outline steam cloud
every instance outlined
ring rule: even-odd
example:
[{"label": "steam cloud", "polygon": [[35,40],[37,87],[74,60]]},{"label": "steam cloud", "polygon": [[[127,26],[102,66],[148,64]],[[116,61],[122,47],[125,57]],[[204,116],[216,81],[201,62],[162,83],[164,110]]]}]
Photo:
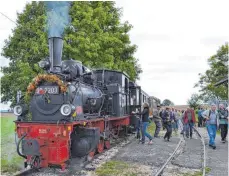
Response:
[{"label": "steam cloud", "polygon": [[48,37],[62,37],[65,27],[69,25],[70,21],[69,11],[70,7],[70,2],[60,1],[46,1],[45,4],[47,15],[47,24],[46,29],[48,33]]}]

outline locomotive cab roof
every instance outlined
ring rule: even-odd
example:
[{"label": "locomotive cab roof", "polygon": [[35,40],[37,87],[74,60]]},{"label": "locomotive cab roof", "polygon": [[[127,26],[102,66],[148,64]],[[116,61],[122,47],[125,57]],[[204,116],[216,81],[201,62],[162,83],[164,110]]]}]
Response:
[{"label": "locomotive cab roof", "polygon": [[124,75],[129,79],[131,77],[125,72],[114,70],[104,68],[106,69],[104,69],[100,68],[98,69],[92,70],[96,72],[101,72],[106,71],[113,72],[120,73]]}]

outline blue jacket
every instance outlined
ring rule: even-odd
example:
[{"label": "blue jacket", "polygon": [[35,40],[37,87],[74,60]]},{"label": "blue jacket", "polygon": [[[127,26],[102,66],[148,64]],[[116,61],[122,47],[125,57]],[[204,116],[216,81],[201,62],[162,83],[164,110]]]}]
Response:
[{"label": "blue jacket", "polygon": [[198,117],[202,117],[202,113],[204,112],[203,108],[202,110],[199,110],[198,113]]}]

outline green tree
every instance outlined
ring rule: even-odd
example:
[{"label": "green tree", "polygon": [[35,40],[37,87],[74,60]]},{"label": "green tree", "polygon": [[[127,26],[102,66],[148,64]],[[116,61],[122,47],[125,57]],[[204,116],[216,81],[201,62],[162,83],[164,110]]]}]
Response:
[{"label": "green tree", "polygon": [[[132,27],[128,22],[122,23],[119,21],[122,14],[121,9],[115,7],[115,2],[72,2],[70,10],[71,23],[71,27],[66,28],[64,35],[64,41],[63,60],[72,58],[73,59],[80,60],[85,65],[92,68],[105,68],[118,70],[126,72],[132,80],[138,79],[139,75],[142,71],[138,64],[138,60],[132,55],[136,52],[136,45],[132,45],[128,33]],[[2,55],[10,60],[9,67],[2,68],[3,73],[1,90],[2,94],[2,102],[12,101],[15,104],[17,90],[25,92],[27,86],[34,76],[42,72],[38,67],[36,63],[49,56],[48,47],[48,37],[45,31],[46,21],[46,15],[44,2],[33,2],[27,4],[23,12],[18,15],[16,28],[13,30],[13,34],[5,41],[5,45],[3,48]]]},{"label": "green tree", "polygon": [[201,103],[200,102],[200,98],[198,94],[192,94],[191,97],[187,102],[188,105],[192,108],[196,109]]},{"label": "green tree", "polygon": [[206,97],[216,97],[219,99],[227,99],[228,95],[228,88],[223,85],[216,87],[213,85],[222,79],[228,76],[228,45],[226,42],[226,44],[220,47],[216,54],[212,56],[208,59],[208,63],[210,67],[210,69],[206,70],[204,74],[199,73],[200,78],[198,83],[196,83],[194,87],[200,87],[201,89],[200,91],[202,96],[208,99],[210,99]]},{"label": "green tree", "polygon": [[173,106],[174,104],[171,100],[167,99],[165,99],[162,103],[163,106]]}]

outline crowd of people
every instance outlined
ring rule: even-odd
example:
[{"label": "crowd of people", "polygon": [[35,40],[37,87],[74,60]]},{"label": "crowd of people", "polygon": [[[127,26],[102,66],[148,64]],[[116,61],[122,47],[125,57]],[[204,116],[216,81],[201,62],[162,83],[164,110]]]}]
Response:
[{"label": "crowd of people", "polygon": [[[156,110],[153,112],[152,119],[154,122],[156,127],[154,135],[154,138],[159,138],[159,134],[162,127],[166,132],[163,139],[166,141],[170,141],[173,132],[177,134],[179,126],[181,130],[181,134],[188,138],[192,138],[193,134],[193,127],[198,124],[198,127],[206,127],[208,133],[209,139],[209,146],[216,150],[215,138],[217,130],[221,130],[221,141],[225,144],[227,135],[228,127],[228,108],[225,108],[223,104],[219,105],[218,111],[215,104],[212,104],[210,109],[205,109],[201,107],[196,111],[192,108],[188,108],[184,110],[179,110],[174,108],[168,107],[162,107],[158,105]],[[153,144],[153,137],[147,130],[150,122],[149,111],[149,106],[146,102],[143,105],[143,111],[140,113],[131,112],[135,114],[141,115],[141,118],[139,118],[137,130],[137,138],[140,138],[140,130],[142,135],[140,141],[143,145],[145,142],[145,137],[149,138],[149,144]],[[195,113],[199,117],[196,119]]]}]

